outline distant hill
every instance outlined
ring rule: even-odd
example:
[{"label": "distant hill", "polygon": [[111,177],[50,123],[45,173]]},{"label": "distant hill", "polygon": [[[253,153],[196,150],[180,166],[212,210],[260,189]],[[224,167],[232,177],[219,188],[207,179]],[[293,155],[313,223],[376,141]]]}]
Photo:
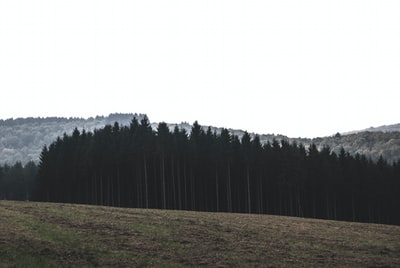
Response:
[{"label": "distant hill", "polygon": [[[45,145],[49,145],[59,137],[65,134],[71,134],[76,127],[79,130],[93,131],[102,128],[106,125],[111,125],[117,122],[121,125],[125,126],[130,124],[131,121],[135,116],[139,121],[146,115],[133,113],[125,114],[114,113],[107,116],[101,116],[91,117],[86,119],[82,118],[66,118],[58,117],[36,118],[23,118],[0,120],[0,164],[13,164],[18,161],[24,164],[30,161],[38,162],[40,153]],[[185,129],[189,134],[192,126],[188,123],[184,122],[179,124],[168,124],[171,130],[176,126]],[[263,141],[278,139],[287,139],[287,136],[277,135],[262,135]],[[235,135],[242,136],[245,131],[239,130],[234,130],[230,129]],[[221,128],[213,127],[213,131],[221,132]],[[152,127],[155,129],[159,123],[152,123]]]},{"label": "distant hill", "polygon": [[373,132],[369,131],[365,131],[346,135],[338,135],[327,137],[311,139],[292,139],[304,144],[308,144],[312,143],[316,144],[319,149],[321,149],[325,146],[329,146],[334,151],[338,154],[342,147],[348,152],[353,155],[358,154],[363,155],[376,161],[381,156],[390,163],[400,160],[400,131],[386,132],[377,131]]},{"label": "distant hill", "polygon": [[140,119],[145,115],[139,114],[111,114],[108,116],[98,116],[85,119],[81,118],[62,118],[58,117],[36,118],[23,118],[0,120],[0,164],[8,163],[13,164],[18,161],[25,163],[32,161],[38,162],[40,153],[45,145],[49,145],[59,136],[61,136],[65,133],[70,135],[75,127],[81,130],[91,131],[102,128],[108,124],[112,124],[117,121],[122,125],[128,125],[134,116]]},{"label": "distant hill", "polygon": [[385,125],[377,127],[370,127],[362,130],[358,130],[345,133],[343,134],[353,134],[363,132],[399,132],[400,130],[400,122],[399,124]]},{"label": "distant hill", "polygon": [[[40,118],[23,118],[0,120],[0,164],[13,164],[18,161],[24,164],[30,161],[38,162],[40,153],[44,145],[49,145],[59,136],[65,134],[71,134],[74,128],[78,128],[80,130],[93,131],[101,128],[108,124],[113,124],[117,122],[121,125],[129,125],[133,117],[142,119],[145,114],[120,114],[116,113],[108,116],[98,116],[85,119],[81,118],[62,118],[58,117]],[[312,143],[316,144],[319,149],[328,146],[334,151],[338,153],[342,147],[351,154],[363,154],[374,160],[378,159],[381,154],[387,161],[391,162],[400,160],[400,124],[395,125],[374,128],[370,128],[364,131],[356,131],[352,133],[312,139],[304,138],[290,138],[284,135],[266,134],[259,134],[262,143],[271,142],[275,139],[301,143],[307,147]],[[191,124],[184,122],[177,124],[168,124],[172,130],[175,126],[183,128],[190,134]],[[230,132],[240,137],[244,134],[244,130],[239,130],[229,129]],[[223,128],[212,127],[212,131],[220,132]],[[152,123],[153,128],[157,128],[157,123]],[[252,137],[257,134],[251,133]],[[205,129],[209,126],[204,126]]]}]

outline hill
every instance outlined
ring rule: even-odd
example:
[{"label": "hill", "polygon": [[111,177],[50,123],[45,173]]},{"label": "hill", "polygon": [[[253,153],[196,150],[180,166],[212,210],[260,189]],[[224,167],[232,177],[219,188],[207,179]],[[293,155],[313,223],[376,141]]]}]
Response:
[{"label": "hill", "polygon": [[[44,145],[49,145],[59,136],[63,136],[64,133],[71,134],[74,129],[90,131],[102,128],[106,125],[116,122],[123,126],[128,125],[134,116],[140,120],[144,115],[142,114],[109,114],[111,115],[93,117],[85,119],[81,118],[61,118],[57,117],[41,118],[23,118],[0,120],[0,165],[7,163],[12,164],[18,161],[24,164],[30,161],[38,162],[40,153]],[[259,134],[261,143],[271,142],[275,139],[305,144],[306,148],[313,143],[317,145],[319,150],[328,145],[334,152],[338,153],[342,147],[348,152],[353,155],[357,154],[363,154],[369,158],[376,160],[382,155],[387,161],[392,162],[400,160],[400,137],[399,124],[395,125],[385,126],[331,136],[311,139],[307,138],[290,138],[284,135],[268,134]],[[178,124],[174,123],[168,124],[171,130],[176,126],[190,132],[191,124],[183,122]],[[244,134],[244,130],[229,129],[230,132],[240,137]],[[220,132],[223,128],[212,127],[213,131]],[[157,123],[152,123],[153,130],[157,127]],[[251,133],[252,138],[257,134]]]},{"label": "hill", "polygon": [[[0,165],[7,164],[11,165],[19,161],[24,164],[30,161],[38,163],[40,153],[45,145],[49,145],[59,137],[65,134],[70,135],[76,127],[80,131],[84,130],[93,132],[96,129],[100,129],[107,125],[112,125],[117,122],[122,126],[128,126],[134,116],[140,121],[145,114],[121,114],[117,113],[106,116],[98,116],[85,119],[83,118],[68,118],[58,117],[36,118],[23,118],[0,120]],[[185,122],[177,124],[168,124],[171,130],[176,126],[185,130],[190,133],[192,125]],[[282,135],[262,135],[262,141],[265,142],[275,139],[287,139],[287,137]],[[239,136],[243,136],[244,130],[229,130]],[[156,130],[158,123],[152,123],[152,128]],[[213,130],[220,132],[222,128],[213,127]]]},{"label": "hill", "polygon": [[81,130],[91,131],[102,128],[108,124],[112,124],[117,121],[122,125],[128,125],[134,116],[140,119],[144,116],[141,114],[111,114],[107,117],[101,116],[93,117],[85,119],[81,118],[64,118],[58,117],[36,118],[23,118],[0,120],[0,164],[8,163],[13,164],[18,161],[24,164],[30,161],[38,162],[40,153],[44,145],[50,145],[56,138],[65,134],[71,134],[75,127]]},{"label": "hill", "polygon": [[328,137],[309,139],[290,139],[290,141],[295,141],[299,143],[303,143],[304,145],[315,144],[320,150],[325,146],[329,146],[334,152],[338,154],[342,148],[343,148],[352,155],[360,154],[372,159],[372,160],[377,161],[381,156],[390,163],[392,163],[400,160],[400,131],[387,132],[377,131],[364,131],[356,133],[344,135],[337,135]]},{"label": "hill", "polygon": [[400,131],[400,122],[399,124],[385,125],[377,127],[370,127],[362,130],[354,131],[348,133],[346,134],[351,134],[356,133],[369,131],[367,132],[393,132]]},{"label": "hill", "polygon": [[2,217],[0,228],[0,267],[146,267],[150,266],[177,267],[207,266],[217,267],[400,267],[400,226],[353,223],[261,215],[134,209],[67,204],[0,201],[0,213]]}]

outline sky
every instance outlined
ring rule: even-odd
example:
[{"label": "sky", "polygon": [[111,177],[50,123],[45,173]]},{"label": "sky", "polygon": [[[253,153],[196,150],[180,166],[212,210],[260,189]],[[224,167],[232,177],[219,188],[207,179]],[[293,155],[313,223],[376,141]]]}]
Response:
[{"label": "sky", "polygon": [[331,1],[317,0],[284,0],[280,1],[230,0],[144,0],[140,1],[128,0],[109,1],[97,0],[56,0],[14,1],[0,0],[0,118],[63,116],[68,117],[88,117],[113,113],[146,113],[152,122],[191,123],[198,119],[199,124],[241,129],[262,134],[273,133],[296,137],[317,137],[375,126],[400,123],[400,1],[340,0]]}]

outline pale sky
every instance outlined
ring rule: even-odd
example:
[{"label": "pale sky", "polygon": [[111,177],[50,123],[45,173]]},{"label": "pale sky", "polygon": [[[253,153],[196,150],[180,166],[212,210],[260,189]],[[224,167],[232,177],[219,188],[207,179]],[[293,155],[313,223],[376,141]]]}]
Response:
[{"label": "pale sky", "polygon": [[180,0],[105,1],[101,0],[36,1],[0,0],[0,118],[63,116],[87,117],[118,112],[146,113],[153,122],[165,121],[172,123],[199,121],[200,124],[243,129],[250,132],[283,134],[292,137],[313,137],[400,122],[400,1],[338,0],[243,1],[229,0]]}]

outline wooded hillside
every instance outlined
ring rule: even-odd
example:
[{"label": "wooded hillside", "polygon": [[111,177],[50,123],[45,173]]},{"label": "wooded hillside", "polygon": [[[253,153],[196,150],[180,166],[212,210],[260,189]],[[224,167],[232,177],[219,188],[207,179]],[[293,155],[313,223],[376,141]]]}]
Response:
[{"label": "wooded hillside", "polygon": [[[139,120],[143,119],[144,114],[111,114],[107,116],[97,116],[93,118],[59,118],[55,117],[43,118],[23,118],[0,120],[0,165],[8,164],[13,166],[16,162],[20,162],[24,165],[30,161],[38,163],[40,153],[44,145],[49,145],[58,137],[65,133],[71,135],[75,127],[81,132],[84,128],[87,132],[102,128],[108,124],[112,124],[117,121],[120,126],[129,126],[131,120],[134,115]],[[387,161],[391,163],[400,160],[400,132],[398,131],[398,125],[392,125],[374,129],[369,129],[350,134],[334,135],[312,139],[303,137],[303,138],[288,137],[281,134],[265,134],[259,133],[259,137],[262,144],[276,140],[284,140],[290,142],[302,143],[307,149],[311,144],[315,144],[320,151],[324,146],[328,146],[338,155],[342,147],[353,156],[356,154],[362,154],[376,162],[381,155]],[[184,129],[190,134],[192,125],[188,123],[185,122],[177,124],[168,124],[171,131],[176,126]],[[245,131],[237,129],[229,129],[229,132],[241,138]],[[210,128],[219,134],[223,129],[215,126]],[[151,123],[153,130],[157,128],[158,123]],[[249,133],[251,137],[255,137],[256,133]],[[202,127],[205,132],[207,127]],[[271,128],[269,133],[274,132]]]},{"label": "wooded hillside", "polygon": [[92,132],[81,132],[77,129],[71,134],[59,138],[41,153],[37,185],[36,200],[43,201],[81,203],[129,207],[259,213],[330,219],[400,224],[400,216],[397,212],[400,201],[400,163],[389,164],[381,157],[376,163],[360,155],[352,156],[342,149],[338,155],[325,146],[320,152],[314,144],[307,149],[303,145],[282,140],[262,145],[258,136],[252,138],[246,131],[240,139],[224,128],[219,135],[210,128],[206,131],[195,121],[189,136],[186,131],[177,127],[171,132],[166,123],[160,123],[156,131],[152,129],[146,116],[139,122],[135,117],[129,126],[121,126],[117,123]]}]

